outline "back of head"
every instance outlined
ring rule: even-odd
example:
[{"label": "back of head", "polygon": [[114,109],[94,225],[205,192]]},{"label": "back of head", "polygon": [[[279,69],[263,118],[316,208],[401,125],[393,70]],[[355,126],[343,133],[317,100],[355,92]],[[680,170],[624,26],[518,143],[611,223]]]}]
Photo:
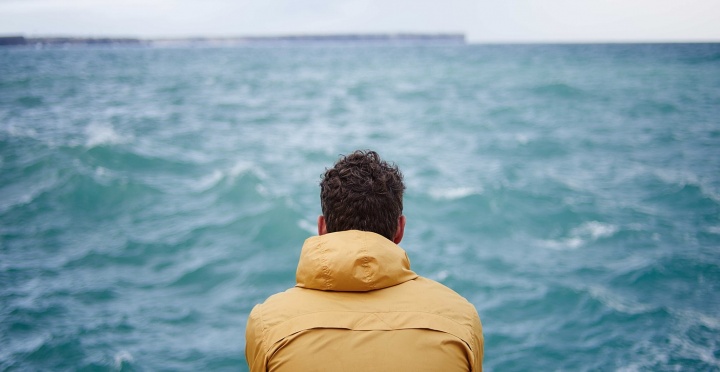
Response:
[{"label": "back of head", "polygon": [[328,233],[349,230],[358,230],[374,232],[392,240],[398,226],[398,219],[402,215],[404,186],[401,173],[396,165],[383,161],[375,151],[356,151],[348,155],[341,157],[336,163],[333,168],[327,169],[321,182],[321,202],[323,215],[325,219]]}]

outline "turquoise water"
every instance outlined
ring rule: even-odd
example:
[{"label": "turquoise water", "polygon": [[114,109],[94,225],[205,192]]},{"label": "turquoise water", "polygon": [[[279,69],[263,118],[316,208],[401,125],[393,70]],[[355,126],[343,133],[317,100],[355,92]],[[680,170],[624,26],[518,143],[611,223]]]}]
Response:
[{"label": "turquoise water", "polygon": [[720,370],[720,44],[671,45],[399,46],[302,46],[219,48],[152,48],[0,49],[0,370],[244,370],[244,330],[247,314],[255,303],[294,284],[294,272],[302,241],[315,232],[320,176],[342,153],[368,148],[397,163],[405,173],[407,230],[401,246],[408,251],[414,271],[449,285],[476,305],[485,327],[487,371],[631,371]]}]

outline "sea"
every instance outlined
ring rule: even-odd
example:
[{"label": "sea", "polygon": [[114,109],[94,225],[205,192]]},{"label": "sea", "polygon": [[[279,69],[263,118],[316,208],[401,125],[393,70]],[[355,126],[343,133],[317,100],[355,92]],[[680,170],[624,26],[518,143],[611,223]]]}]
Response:
[{"label": "sea", "polygon": [[292,43],[227,47],[69,46],[0,48],[0,371],[246,371],[244,330],[249,311],[268,296],[293,286],[302,241],[316,234],[320,176],[344,153],[371,148],[401,169],[407,188],[403,205],[408,227],[400,246],[408,252],[413,271],[451,287],[475,305],[484,326],[485,371],[720,371],[720,44],[411,45]]}]

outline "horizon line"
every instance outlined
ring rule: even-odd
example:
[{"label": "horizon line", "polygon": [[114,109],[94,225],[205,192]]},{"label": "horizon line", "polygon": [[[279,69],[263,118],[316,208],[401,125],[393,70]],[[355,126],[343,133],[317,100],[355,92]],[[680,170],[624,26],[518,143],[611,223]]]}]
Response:
[{"label": "horizon line", "polygon": [[330,41],[334,38],[349,38],[356,37],[375,38],[379,41],[390,41],[394,38],[407,38],[436,37],[440,39],[455,40],[462,40],[464,44],[473,45],[527,45],[544,44],[548,45],[559,44],[565,45],[580,44],[713,44],[720,43],[720,38],[696,39],[656,39],[652,38],[636,39],[541,39],[534,40],[530,39],[507,40],[499,39],[471,39],[463,32],[334,32],[332,33],[295,33],[224,35],[161,36],[100,35],[62,34],[64,33],[48,34],[0,33],[0,39],[18,38],[31,39],[65,39],[88,40],[130,40],[142,42],[170,42],[237,41],[248,41],[279,40],[290,41],[315,38],[319,41]]}]

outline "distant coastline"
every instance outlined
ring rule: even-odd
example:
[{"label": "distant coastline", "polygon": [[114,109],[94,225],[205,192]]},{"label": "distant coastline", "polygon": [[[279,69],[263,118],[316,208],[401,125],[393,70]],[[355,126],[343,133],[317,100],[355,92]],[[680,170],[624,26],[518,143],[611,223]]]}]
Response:
[{"label": "distant coastline", "polygon": [[382,33],[380,34],[339,34],[317,35],[254,36],[232,37],[199,37],[177,38],[101,38],[79,37],[41,37],[9,36],[0,36],[0,46],[57,46],[72,45],[76,46],[91,45],[124,45],[157,46],[189,45],[200,46],[230,46],[276,44],[337,44],[358,43],[393,44],[466,44],[465,34],[444,34]]}]

